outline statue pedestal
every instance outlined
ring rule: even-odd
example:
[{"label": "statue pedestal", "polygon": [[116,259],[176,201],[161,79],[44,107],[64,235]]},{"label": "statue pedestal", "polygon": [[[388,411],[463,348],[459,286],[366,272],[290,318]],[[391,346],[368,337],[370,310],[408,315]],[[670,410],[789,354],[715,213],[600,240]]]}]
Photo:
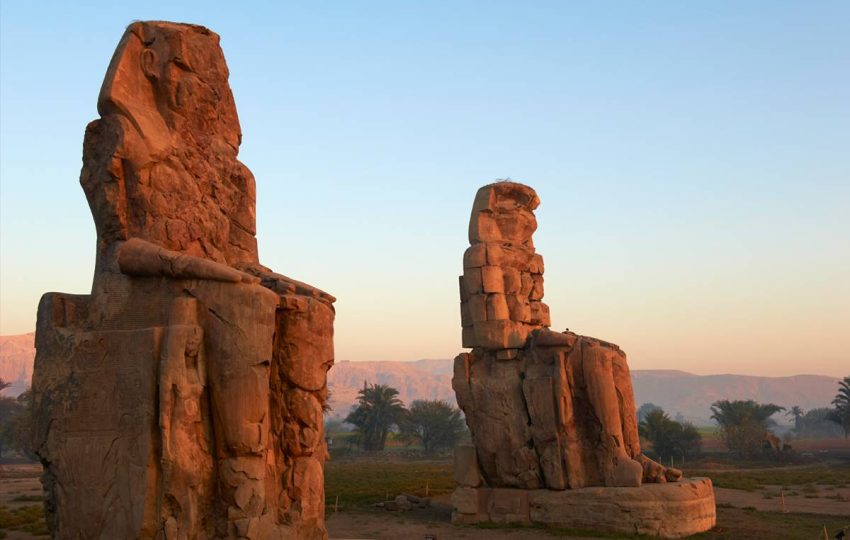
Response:
[{"label": "statue pedestal", "polygon": [[542,489],[532,490],[478,487],[458,487],[452,495],[454,510],[451,521],[455,524],[462,525],[486,522],[499,523],[537,524],[568,528],[650,535],[666,538],[680,538],[712,529],[716,523],[715,499],[711,480],[707,478],[690,478],[671,483],[645,484],[640,487],[592,487],[559,491]]}]

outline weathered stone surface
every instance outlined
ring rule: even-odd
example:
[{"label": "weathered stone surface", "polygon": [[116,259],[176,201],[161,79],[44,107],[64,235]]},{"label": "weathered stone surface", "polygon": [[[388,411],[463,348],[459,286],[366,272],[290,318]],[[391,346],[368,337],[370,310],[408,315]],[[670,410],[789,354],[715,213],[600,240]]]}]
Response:
[{"label": "weathered stone surface", "polygon": [[681,538],[713,528],[716,522],[715,500],[711,482],[709,478],[694,478],[675,483],[646,485],[638,489],[624,488],[591,487],[564,491],[544,490],[523,490],[504,488],[480,488],[458,487],[452,495],[455,511],[452,517],[453,523],[465,525],[484,522],[539,524],[576,529],[609,531],[616,533],[650,535],[666,538]]},{"label": "weathered stone surface", "polygon": [[454,476],[455,480],[460,486],[467,487],[477,487],[481,485],[482,481],[477,462],[477,457],[475,447],[471,445],[461,445],[455,448],[454,459]]},{"label": "weathered stone surface", "polygon": [[[522,347],[532,330],[549,326],[548,309],[539,302],[543,294],[542,257],[535,254],[531,236],[538,225],[533,211],[540,202],[532,188],[511,182],[501,182],[481,188],[476,195],[470,222],[470,246],[464,255],[463,295],[488,294],[487,313],[476,312],[473,306],[471,321],[474,331],[464,345],[492,350]],[[532,300],[538,301],[534,311],[531,304]]]},{"label": "weathered stone surface", "polygon": [[55,538],[325,538],[323,464],[327,454],[324,442],[322,408],[327,399],[326,373],[333,363],[333,297],[311,286],[277,274],[259,264],[255,236],[255,191],[252,173],[237,160],[241,133],[218,35],[200,26],[160,22],[137,22],[128,27],[110,64],[97,105],[101,116],[86,129],[81,180],[99,234],[95,273],[91,295],[46,294],[39,305],[33,382],[35,450],[42,459],[46,517]]},{"label": "weathered stone surface", "polygon": [[[456,357],[452,384],[470,430],[476,453],[475,463],[467,456],[469,449],[458,449],[455,476],[464,488],[475,487],[467,478],[481,477],[482,485],[493,489],[475,497],[479,508],[473,511],[472,494],[467,490],[456,494],[459,522],[528,520],[555,524],[547,513],[556,507],[570,511],[577,498],[557,498],[540,506],[543,510],[529,510],[528,492],[538,494],[600,486],[617,490],[634,488],[623,501],[634,508],[648,484],[680,481],[681,471],[668,469],[641,454],[631,379],[624,352],[611,343],[569,332],[551,332],[549,307],[543,303],[543,257],[535,253],[531,237],[537,226],[533,211],[540,202],[532,188],[511,182],[500,182],[481,188],[476,195],[470,222],[470,246],[464,257],[464,279],[475,287],[467,287],[469,312],[463,321],[463,346],[473,349]],[[675,512],[658,518],[659,507],[650,512],[637,509],[631,517],[641,531],[663,535],[678,534],[676,526],[669,523]],[[687,518],[683,530],[697,531],[714,523],[695,515]],[[713,495],[709,484],[699,484],[699,504],[710,504],[713,517]],[[615,518],[620,510],[601,511],[596,521]],[[592,500],[605,502],[613,496],[604,490]],[[678,490],[659,494],[661,507]],[[465,466],[477,469],[466,474],[456,469]],[[679,511],[686,513],[693,505],[684,505]],[[657,491],[646,492],[649,501]]]}]

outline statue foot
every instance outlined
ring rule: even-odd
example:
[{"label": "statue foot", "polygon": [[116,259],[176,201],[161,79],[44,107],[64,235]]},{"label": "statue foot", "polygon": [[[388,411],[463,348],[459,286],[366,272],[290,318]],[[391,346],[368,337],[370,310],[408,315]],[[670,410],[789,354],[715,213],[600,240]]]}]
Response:
[{"label": "statue foot", "polygon": [[675,482],[681,479],[683,475],[681,470],[672,467],[668,468],[640,453],[635,459],[642,465],[643,473],[643,481],[647,483],[656,483]]},{"label": "statue foot", "polygon": [[614,468],[613,477],[615,487],[638,487],[641,485],[643,476],[643,468],[642,464],[626,456],[622,456],[617,459],[617,463]]}]

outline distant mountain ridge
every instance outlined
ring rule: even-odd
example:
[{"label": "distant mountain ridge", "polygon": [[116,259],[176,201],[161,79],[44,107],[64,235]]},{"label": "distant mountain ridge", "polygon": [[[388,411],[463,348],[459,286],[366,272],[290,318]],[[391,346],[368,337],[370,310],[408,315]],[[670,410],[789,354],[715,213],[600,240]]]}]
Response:
[{"label": "distant mountain ridge", "polygon": [[[800,375],[785,377],[768,377],[724,374],[716,375],[698,375],[676,370],[632,370],[632,376],[637,406],[649,401],[661,407],[673,417],[678,414],[697,425],[714,425],[710,418],[710,405],[719,399],[751,399],[761,402],[770,402],[788,408],[796,404],[805,410],[828,406],[838,389],[838,378],[816,375]],[[385,361],[361,362],[339,361],[328,373],[328,385],[330,392],[331,417],[340,419],[345,417],[356,400],[358,390],[363,387],[364,382],[386,384],[398,389],[402,400],[407,404],[416,399],[440,399],[456,404],[451,384],[453,361],[449,359],[423,359],[415,361]],[[27,387],[31,380],[34,355],[33,333],[14,336],[0,336],[0,378],[13,382],[13,386],[3,392],[7,395],[17,395]],[[788,421],[777,416],[779,423]]]},{"label": "distant mountain ridge", "polygon": [[[822,407],[828,407],[838,388],[838,378],[819,375],[800,375],[784,377],[769,377],[725,374],[717,375],[698,375],[676,370],[631,370],[636,405],[650,402],[661,407],[673,418],[680,414],[685,420],[700,426],[712,426],[710,405],[719,400],[753,399],[758,402],[773,403],[788,408],[796,404],[806,410]],[[357,392],[365,382],[387,384],[399,389],[401,399],[407,404],[416,399],[443,399],[454,404],[455,398],[451,385],[452,359],[437,360],[421,360],[413,362],[338,362],[329,373],[328,380],[331,393],[332,416],[338,418],[344,417],[356,400]],[[781,424],[789,421],[777,415],[776,420]]]},{"label": "distant mountain ridge", "polygon": [[31,381],[35,353],[34,340],[34,332],[25,334],[8,336],[0,336],[0,379],[13,384],[1,392],[5,395],[16,396],[25,391]]}]

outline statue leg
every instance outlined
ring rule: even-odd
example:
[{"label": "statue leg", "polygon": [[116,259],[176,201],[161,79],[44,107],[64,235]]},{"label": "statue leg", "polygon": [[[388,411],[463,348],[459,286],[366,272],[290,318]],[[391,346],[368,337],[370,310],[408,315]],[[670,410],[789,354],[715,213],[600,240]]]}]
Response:
[{"label": "statue leg", "polygon": [[621,416],[620,405],[614,381],[614,362],[612,356],[620,352],[607,346],[586,340],[582,345],[582,367],[589,400],[593,410],[600,424],[601,430],[597,456],[602,478],[606,486],[641,486],[643,467],[628,454],[623,433],[623,420]]}]

